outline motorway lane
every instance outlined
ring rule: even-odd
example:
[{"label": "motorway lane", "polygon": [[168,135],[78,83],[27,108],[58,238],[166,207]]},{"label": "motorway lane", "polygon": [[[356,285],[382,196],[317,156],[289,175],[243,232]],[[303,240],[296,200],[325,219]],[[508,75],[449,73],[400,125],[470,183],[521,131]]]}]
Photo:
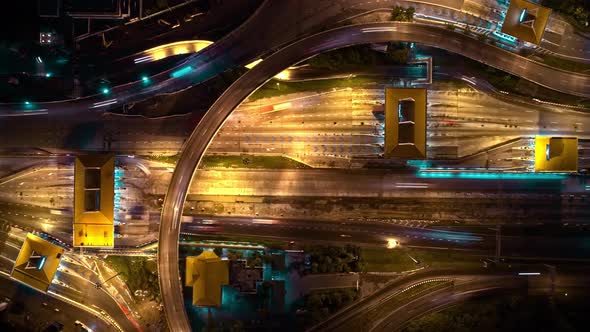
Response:
[{"label": "motorway lane", "polygon": [[309,37],[293,44],[275,53],[236,81],[213,105],[197,126],[186,143],[175,171],[163,205],[159,239],[160,239],[158,260],[161,290],[166,313],[172,329],[185,332],[190,329],[182,301],[182,291],[178,267],[178,241],[182,208],[195,170],[211,140],[230,114],[252,91],[285,68],[315,54],[332,49],[356,44],[372,42],[383,42],[394,40],[419,42],[427,45],[440,47],[449,51],[461,54],[546,86],[550,86],[560,91],[581,95],[589,95],[590,87],[590,77],[582,75],[575,75],[550,68],[495,47],[478,43],[468,37],[455,33],[419,24],[403,23],[380,23],[341,28]]},{"label": "motorway lane", "polygon": [[84,112],[75,116],[70,115],[46,115],[21,118],[17,117],[3,118],[0,122],[0,129],[3,138],[0,142],[0,148],[27,148],[34,147],[52,149],[95,151],[116,151],[122,154],[176,154],[184,141],[193,128],[194,124],[191,119],[191,114],[157,119],[150,119],[139,117],[130,117],[97,113]]},{"label": "motorway lane", "polygon": [[104,289],[96,289],[92,283],[88,280],[74,275],[57,271],[53,282],[50,286],[49,291],[56,293],[95,310],[99,312],[102,310],[115,320],[124,331],[137,331],[135,327],[127,317],[117,302],[113,300],[109,294]]},{"label": "motorway lane", "polygon": [[[79,320],[91,328],[95,331],[117,331],[115,328],[82,309],[76,307],[69,303],[59,300],[52,296],[35,291],[28,287],[7,278],[3,273],[0,279],[0,296],[10,298],[12,303],[18,302],[23,304],[27,313],[32,319],[26,326],[30,328],[36,328],[39,324],[39,330],[48,324],[54,321],[61,322],[64,326],[64,331],[80,331],[75,328],[74,321]],[[41,305],[47,302],[47,306]],[[56,307],[60,312],[55,311]]]},{"label": "motorway lane", "polygon": [[[508,180],[480,180],[476,181],[459,179],[429,178],[418,176],[415,170],[400,170],[396,171],[373,169],[367,170],[309,169],[203,169],[196,172],[194,182],[190,187],[189,194],[200,195],[225,195],[306,197],[372,197],[376,198],[399,197],[453,197],[455,193],[472,193],[474,197],[486,198],[486,194],[522,195],[520,197],[543,197],[538,195],[548,195],[552,197],[561,193],[584,193],[584,177],[567,177],[563,180]],[[162,193],[166,186],[161,185],[154,193]],[[403,184],[413,184],[422,188],[407,187]],[[162,178],[169,178],[169,174],[163,173]],[[468,195],[459,194],[463,197]]]},{"label": "motorway lane", "polygon": [[439,311],[451,305],[464,302],[474,298],[487,295],[520,292],[527,289],[526,279],[512,276],[507,277],[485,278],[474,278],[475,280],[458,281],[452,287],[433,292],[428,292],[404,305],[392,311],[387,316],[372,324],[372,328],[368,331],[397,331],[401,329],[404,324],[427,313]]},{"label": "motorway lane", "polygon": [[[344,89],[333,92],[286,95],[242,104],[228,119],[211,143],[208,153],[282,153],[306,160],[310,156],[326,157],[335,156],[348,158],[358,155],[376,155],[383,150],[375,148],[383,144],[383,131],[373,113],[374,104],[384,102],[384,93],[382,88]],[[583,139],[588,137],[585,128],[590,127],[590,116],[580,112],[550,109],[506,102],[468,88],[452,90],[436,83],[428,90],[428,139],[429,155],[436,158],[441,147],[456,147],[459,158],[520,136],[549,135],[575,135]]]},{"label": "motorway lane", "polygon": [[[338,312],[328,320],[324,321],[309,329],[309,331],[328,331],[341,329],[346,330],[346,325],[354,321],[367,312],[377,308],[382,303],[392,298],[405,289],[421,282],[437,278],[452,279],[456,282],[470,280],[478,280],[495,279],[492,273],[486,270],[465,271],[445,269],[446,270],[428,269],[424,269],[413,273],[408,274],[394,281],[382,288],[378,291],[364,298],[355,305]],[[503,278],[501,274],[495,278]]]},{"label": "motorway lane", "polygon": [[[214,220],[217,228],[212,232],[239,237],[244,236],[275,239],[305,243],[333,243],[339,245],[352,243],[368,247],[385,248],[388,239],[398,239],[401,245],[413,248],[434,248],[444,250],[448,249],[468,252],[475,255],[493,256],[495,252],[496,240],[495,228],[473,228],[457,226],[450,229],[440,227],[422,228],[383,223],[365,223],[352,221],[338,222],[315,219],[260,218],[216,216],[198,217],[191,223],[185,223],[181,225],[182,232],[198,234],[211,224],[210,220]],[[501,244],[503,257],[519,257],[536,258],[549,257],[557,259],[590,259],[590,250],[586,245],[588,232],[578,232],[570,229],[566,235],[552,236],[547,231],[543,234],[533,234],[532,228],[521,233],[514,233],[512,229],[505,229]]]},{"label": "motorway lane", "polygon": [[20,227],[32,229],[49,234],[67,243],[71,243],[73,227],[72,226],[71,216],[55,215],[50,213],[51,209],[32,205],[0,201],[0,219],[5,220]]},{"label": "motorway lane", "polygon": [[[395,40],[416,42],[437,47],[466,56],[542,85],[563,92],[583,96],[590,96],[590,76],[557,70],[515,54],[475,40],[467,36],[438,27],[412,23],[376,23],[371,26],[375,30],[364,30],[363,38],[358,38],[358,26],[352,26],[321,33],[314,37],[335,34],[327,41],[307,38],[293,44],[303,43],[302,48],[307,48],[306,52],[311,54],[284,61],[280,69],[273,70],[272,76],[297,61],[329,49],[355,44]],[[85,113],[86,110],[103,111],[120,107],[125,104],[146,99],[156,94],[169,93],[181,90],[218,74],[221,68],[233,67],[238,64],[253,60],[262,50],[259,43],[234,40],[239,33],[247,34],[251,29],[260,30],[255,24],[245,24],[232,34],[187,60],[179,66],[150,77],[153,84],[147,87],[140,80],[115,87],[106,96],[101,94],[75,100],[50,103],[40,103],[30,106],[19,104],[2,104],[0,108],[3,116],[16,117],[29,115]],[[321,23],[324,19],[309,16],[310,22],[305,22],[291,12],[275,12],[270,14],[277,2],[270,1],[262,5],[263,10],[254,15],[259,20],[266,16],[271,16],[273,21],[283,17],[280,26],[295,19],[293,26],[299,27],[303,24]],[[258,31],[250,35],[258,35],[258,41],[264,40],[275,46],[293,40],[299,31],[292,35],[292,29],[285,29],[285,33],[275,34],[273,29],[264,32]],[[312,13],[326,15],[340,9],[326,1],[321,4],[314,4]],[[170,75],[180,68],[190,68],[191,72],[185,77],[171,77]],[[300,13],[307,10],[302,7],[304,0],[294,5]],[[265,40],[262,35],[273,32],[269,38]]]}]

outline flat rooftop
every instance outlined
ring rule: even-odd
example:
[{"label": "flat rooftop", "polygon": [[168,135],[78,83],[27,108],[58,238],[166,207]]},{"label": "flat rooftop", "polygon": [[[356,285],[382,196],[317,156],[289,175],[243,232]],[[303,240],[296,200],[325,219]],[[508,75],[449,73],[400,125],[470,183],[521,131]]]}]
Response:
[{"label": "flat rooftop", "polygon": [[59,265],[65,249],[61,247],[30,233],[28,233],[14,265],[11,275],[13,278],[29,286],[44,292],[46,292],[53,279]]},{"label": "flat rooftop", "polygon": [[229,268],[228,261],[222,260],[212,251],[207,250],[202,252],[199,256],[190,256],[186,258],[186,267],[185,286],[193,286],[193,305],[201,307],[219,307],[222,303],[222,286],[229,284]]},{"label": "flat rooftop", "polygon": [[393,157],[417,159],[422,159],[426,158],[426,89],[422,88],[386,88],[385,95],[385,156],[389,158]]},{"label": "flat rooftop", "polygon": [[548,19],[551,13],[551,9],[542,6],[525,0],[511,0],[505,19],[503,23],[501,32],[515,37],[521,40],[529,42],[534,44],[539,45],[543,36]]},{"label": "flat rooftop", "polygon": [[535,172],[578,172],[578,137],[563,137],[535,136]]},{"label": "flat rooftop", "polygon": [[110,155],[91,155],[77,157],[75,161],[74,188],[74,224],[73,245],[77,247],[113,247],[114,243],[114,157]]}]

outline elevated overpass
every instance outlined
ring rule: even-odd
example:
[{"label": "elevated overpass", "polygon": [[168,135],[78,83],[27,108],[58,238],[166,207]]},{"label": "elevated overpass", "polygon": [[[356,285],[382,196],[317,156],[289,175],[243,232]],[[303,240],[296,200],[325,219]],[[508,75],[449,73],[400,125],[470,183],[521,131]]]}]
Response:
[{"label": "elevated overpass", "polygon": [[190,326],[183,306],[182,291],[178,266],[178,242],[180,231],[180,224],[185,198],[195,170],[211,141],[226,119],[239,104],[258,88],[284,69],[322,52],[353,45],[379,42],[398,41],[416,42],[457,53],[545,86],[569,93],[582,96],[590,96],[590,76],[558,70],[464,35],[428,25],[416,23],[386,22],[348,26],[331,30],[314,35],[293,43],[271,55],[232,84],[211,107],[196,127],[184,146],[169,186],[163,206],[159,237],[158,263],[163,302],[170,329],[176,331],[190,331]]}]

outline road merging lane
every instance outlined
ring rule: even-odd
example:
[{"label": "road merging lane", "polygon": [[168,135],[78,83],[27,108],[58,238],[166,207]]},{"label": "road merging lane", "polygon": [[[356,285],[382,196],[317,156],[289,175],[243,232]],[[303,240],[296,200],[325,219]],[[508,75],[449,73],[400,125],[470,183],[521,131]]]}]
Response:
[{"label": "road merging lane", "polygon": [[213,138],[228,117],[238,105],[259,87],[286,68],[320,53],[353,45],[394,41],[416,42],[429,46],[437,47],[465,56],[557,90],[583,96],[590,96],[590,76],[573,73],[555,69],[488,44],[483,43],[462,34],[431,26],[417,23],[387,22],[347,26],[323,32],[295,42],[274,53],[241,77],[229,87],[209,109],[184,145],[164,201],[160,223],[158,261],[159,279],[164,307],[169,327],[173,331],[190,331],[191,329],[184,306],[181,281],[178,266],[178,244],[181,218],[185,199],[196,169]]}]

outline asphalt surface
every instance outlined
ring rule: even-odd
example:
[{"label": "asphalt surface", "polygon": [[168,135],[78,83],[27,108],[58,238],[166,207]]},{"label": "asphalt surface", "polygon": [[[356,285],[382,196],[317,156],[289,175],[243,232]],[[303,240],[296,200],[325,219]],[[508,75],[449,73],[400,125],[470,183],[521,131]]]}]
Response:
[{"label": "asphalt surface", "polygon": [[503,278],[480,278],[484,280],[468,281],[456,284],[452,287],[435,292],[425,294],[394,310],[385,317],[374,324],[370,331],[398,331],[408,322],[425,314],[442,310],[447,307],[470,300],[477,297],[507,292],[512,293],[525,288],[526,282],[524,278],[507,277]]},{"label": "asphalt surface", "polygon": [[[384,103],[384,91],[381,84],[376,83],[374,87],[341,89],[319,93],[312,92],[291,94],[242,103],[226,121],[213,140],[207,152],[218,154],[230,153],[261,154],[277,153],[295,157],[316,166],[326,166],[316,161],[323,160],[327,161],[342,158],[376,157],[382,150],[384,132],[381,123],[373,113],[376,105]],[[583,139],[588,138],[585,128],[590,127],[590,117],[582,112],[555,110],[518,103],[511,103],[471,89],[445,89],[434,84],[428,91],[428,119],[427,130],[429,159],[448,158],[460,158],[482,151],[491,146],[509,141],[517,137],[532,137],[536,135],[572,135]],[[487,167],[513,167],[519,164],[517,158],[511,154],[517,151],[508,149],[512,153],[490,156]],[[461,166],[486,167],[485,162],[479,165],[474,163]],[[455,148],[455,155],[449,155],[447,150]],[[580,165],[584,165],[583,153],[580,154]]]},{"label": "asphalt surface", "polygon": [[[182,233],[195,234],[210,232],[217,235],[239,236],[273,239],[284,241],[294,241],[298,243],[330,243],[341,245],[353,243],[367,247],[384,248],[388,239],[397,239],[401,245],[413,248],[421,248],[445,250],[456,250],[478,256],[493,256],[495,252],[496,240],[495,228],[461,226],[451,227],[435,227],[423,228],[423,225],[403,225],[392,223],[371,223],[369,228],[365,222],[347,220],[340,222],[312,219],[236,217],[219,216],[201,217],[196,216],[194,222],[181,224]],[[506,258],[557,259],[590,260],[590,250],[586,249],[587,232],[579,232],[574,229],[558,230],[566,235],[555,236],[556,230],[534,231],[530,228],[520,232],[517,228],[504,227],[501,239],[501,255]],[[211,219],[216,223],[211,228]]]},{"label": "asphalt surface", "polygon": [[[82,309],[63,301],[59,300],[54,297],[41,293],[7,278],[3,274],[0,278],[0,297],[10,299],[9,311],[11,310],[10,306],[15,306],[15,302],[24,307],[22,316],[12,328],[20,330],[24,328],[38,329],[40,330],[56,320],[64,325],[64,331],[80,331],[74,324],[77,319],[96,331],[118,331],[112,326],[107,324],[100,319]],[[7,322],[8,316],[3,316],[3,323],[5,328],[9,328],[10,323]],[[25,319],[28,315],[29,319]]]},{"label": "asphalt surface", "polygon": [[190,330],[182,304],[182,292],[177,264],[179,227],[184,202],[194,171],[213,137],[233,110],[258,87],[285,68],[313,55],[336,48],[357,44],[395,40],[417,42],[446,49],[503,69],[516,75],[546,86],[550,85],[558,90],[580,95],[590,95],[590,77],[582,75],[568,73],[553,69],[501,49],[479,43],[465,36],[425,25],[410,23],[378,23],[340,28],[315,35],[290,45],[275,53],[236,81],[212,106],[199,123],[185,144],[181,157],[178,162],[163,206],[159,239],[160,243],[159,262],[160,283],[164,305],[168,319],[173,322],[172,329],[181,331]]},{"label": "asphalt surface", "polygon": [[440,278],[455,280],[455,282],[473,280],[479,281],[488,279],[493,280],[497,278],[503,279],[507,276],[493,276],[487,271],[483,270],[474,272],[451,270],[432,270],[426,269],[420,271],[403,276],[403,277],[393,281],[376,292],[366,297],[359,302],[338,312],[327,320],[311,328],[310,331],[324,331],[347,330],[347,324],[349,324],[367,312],[378,308],[382,304],[397,295],[403,290],[411,286],[424,281]]},{"label": "asphalt surface", "polygon": [[[244,85],[250,78],[245,78],[237,83],[245,89],[241,101],[256,87],[289,66],[316,54],[333,49],[358,44],[364,44],[373,42],[404,41],[415,42],[444,49],[465,56],[552,89],[566,93],[582,96],[590,96],[590,76],[558,70],[499,48],[473,39],[467,36],[438,27],[415,23],[389,22],[350,26],[327,31],[302,39],[270,57],[265,62],[274,61],[250,76],[262,75],[255,80]],[[243,42],[235,43],[225,49],[228,40],[234,39],[227,37],[222,42],[214,44],[187,60],[183,64],[150,77],[152,84],[146,86],[141,80],[112,88],[107,95],[101,94],[74,100],[29,105],[17,104],[0,104],[0,113],[2,117],[27,116],[50,114],[72,114],[83,111],[104,111],[120,107],[125,104],[146,99],[156,94],[175,92],[196,84],[219,73],[222,65],[233,67],[236,64],[254,60],[251,56],[259,54],[260,49],[252,50],[253,44],[247,45]],[[232,58],[226,58],[241,46],[245,48],[237,51],[239,55]],[[188,71],[186,75],[177,75],[178,71],[184,69]],[[218,57],[210,57],[211,52]],[[227,90],[225,96],[232,92]]]}]

